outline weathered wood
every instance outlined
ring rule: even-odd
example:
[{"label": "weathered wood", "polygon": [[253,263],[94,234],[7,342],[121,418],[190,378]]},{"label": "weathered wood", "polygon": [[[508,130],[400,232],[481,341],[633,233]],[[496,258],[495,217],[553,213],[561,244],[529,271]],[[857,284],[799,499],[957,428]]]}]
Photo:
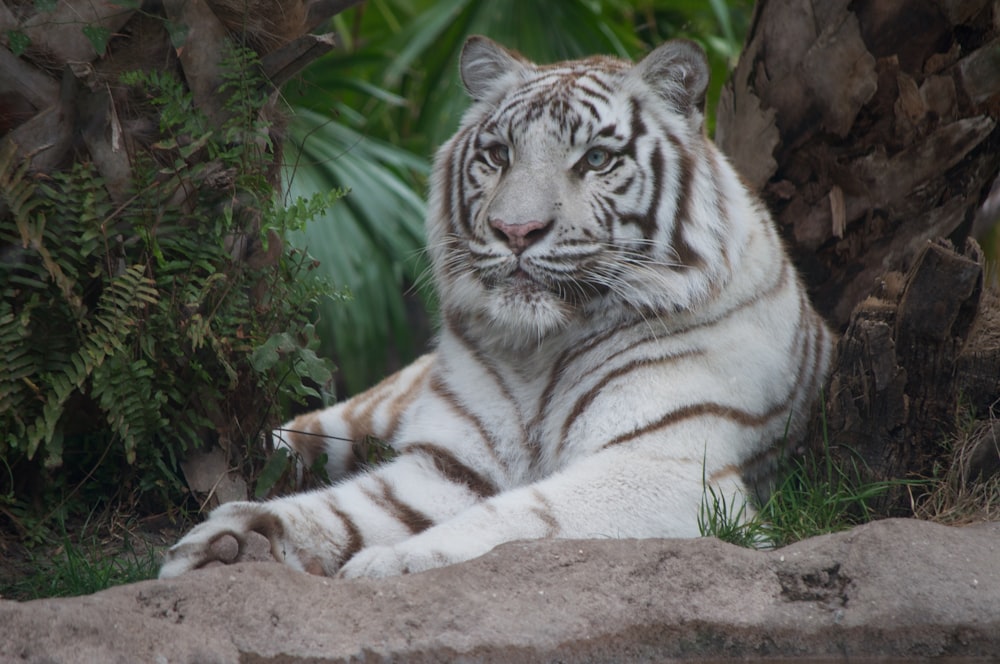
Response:
[{"label": "weathered wood", "polygon": [[[972,221],[1000,171],[1000,3],[990,0],[865,0],[861,1],[759,0],[740,62],[720,101],[716,139],[752,184],[763,192],[820,309],[843,332],[826,389],[826,439],[818,411],[807,439],[816,452],[830,455],[844,468],[858,467],[864,480],[928,476],[950,462],[948,445],[959,438],[959,426],[993,432],[993,413],[1000,402],[1000,315],[995,294],[983,286],[982,256],[975,242],[965,243]],[[985,434],[979,447],[966,455],[967,476],[987,476],[1000,465],[1000,452]],[[912,492],[902,488],[888,495],[879,507],[886,513],[907,512]],[[949,237],[965,250],[956,253],[942,237]]]},{"label": "weathered wood", "polygon": [[58,97],[59,83],[44,72],[13,55],[8,49],[0,47],[0,90],[4,90],[3,95],[18,94],[31,104],[36,109],[44,109],[56,102]]},{"label": "weathered wood", "polygon": [[177,52],[186,81],[198,108],[205,113],[214,126],[221,127],[228,114],[224,107],[225,96],[217,93],[223,82],[221,62],[225,54],[225,43],[229,32],[204,0],[164,0],[163,5],[168,17],[177,24],[185,26],[187,33],[183,45],[178,47]]},{"label": "weathered wood", "polygon": [[[945,242],[928,243],[908,274],[888,273],[874,293],[857,307],[840,342],[825,400],[826,440],[820,430],[822,420],[815,418],[809,439],[817,452],[829,452],[840,465],[859,467],[863,479],[926,478],[948,459],[948,441],[953,438],[961,417],[966,427],[977,418],[989,423],[990,409],[1000,394],[1000,372],[984,373],[983,364],[1000,369],[1000,347],[994,294],[984,296],[982,258],[978,245],[970,241],[962,254],[955,251]],[[880,507],[890,514],[909,509],[912,492],[899,488],[882,501]],[[975,471],[989,474],[997,463],[986,449],[973,464]]]},{"label": "weathered wood", "polygon": [[997,3],[989,1],[873,0],[862,1],[760,0],[740,62],[721,97],[716,139],[752,184],[761,189],[804,274],[819,310],[842,330],[854,308],[887,270],[907,270],[928,240],[947,236],[962,244],[973,217],[1000,171],[1000,50]]},{"label": "weathered wood", "polygon": [[91,0],[60,0],[52,11],[40,11],[27,18],[19,27],[31,40],[31,49],[39,52],[54,63],[81,62],[91,62],[102,54],[97,53],[91,40],[85,31],[101,27],[113,35],[131,19],[136,11],[113,2],[95,2]]},{"label": "weathered wood", "polygon": [[260,63],[265,77],[273,90],[277,90],[309,64],[337,46],[334,33],[321,35],[306,35],[295,40],[281,48],[266,55]]}]

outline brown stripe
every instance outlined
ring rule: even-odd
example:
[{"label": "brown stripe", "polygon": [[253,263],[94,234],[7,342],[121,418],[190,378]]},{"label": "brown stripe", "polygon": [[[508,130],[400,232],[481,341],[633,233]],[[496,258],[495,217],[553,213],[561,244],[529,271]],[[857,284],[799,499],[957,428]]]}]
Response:
[{"label": "brown stripe", "polygon": [[385,431],[376,436],[388,442],[393,440],[397,431],[402,418],[407,409],[423,390],[429,370],[436,364],[436,360],[431,360],[412,381],[410,385],[393,399],[389,414],[389,421]]},{"label": "brown stripe", "polygon": [[553,514],[552,505],[539,490],[534,489],[531,494],[540,505],[531,508],[531,510],[546,526],[546,533],[543,537],[554,537],[560,532],[561,528],[560,524]]},{"label": "brown stripe", "polygon": [[704,402],[691,405],[669,412],[657,420],[627,433],[622,434],[605,444],[605,448],[628,442],[652,432],[667,428],[685,420],[705,416],[711,416],[734,421],[745,427],[759,426],[778,415],[787,408],[787,402],[780,402],[763,414],[756,414],[728,406],[712,402]]},{"label": "brown stripe", "polygon": [[395,372],[367,390],[351,398],[343,404],[342,418],[348,426],[349,437],[353,440],[357,440],[373,433],[371,429],[371,417],[374,410],[385,398],[385,394],[400,377],[401,372]]},{"label": "brown stripe", "polygon": [[728,464],[721,469],[713,473],[708,479],[708,483],[715,483],[721,478],[734,475],[740,475],[742,471],[739,467],[731,464]]},{"label": "brown stripe", "polygon": [[783,260],[777,281],[765,291],[756,293],[750,297],[738,303],[711,319],[700,321],[689,326],[670,331],[671,336],[676,336],[716,324],[740,312],[753,306],[762,301],[770,299],[786,287],[789,282],[789,277],[793,275],[793,271],[788,261]]},{"label": "brown stripe", "polygon": [[[793,409],[797,407],[804,401],[808,404],[811,390],[814,386],[813,378],[823,354],[817,336],[817,319],[809,306],[804,291],[800,290],[799,313],[799,324],[789,357],[798,358],[798,372],[785,401],[788,408],[788,419],[794,416]],[[762,467],[771,468],[785,451],[787,443],[791,442],[786,434],[777,438],[764,448],[743,461],[741,472],[745,480],[749,479],[749,483],[755,484],[766,474],[760,471]],[[712,481],[724,470],[712,475]],[[808,321],[811,325],[803,325],[803,320]],[[820,326],[819,331],[821,337],[824,329]],[[811,353],[810,361],[805,361]]]},{"label": "brown stripe", "polygon": [[[560,380],[565,373],[565,368],[586,353],[627,329],[649,324],[644,319],[609,329],[602,334],[591,338],[584,344],[578,347],[564,352],[554,365],[549,382],[543,392],[539,413],[533,420],[529,428],[535,428],[544,418]],[[676,337],[706,327],[714,325],[763,300],[769,299],[788,286],[791,269],[786,260],[782,265],[779,277],[774,284],[765,291],[757,293],[710,320],[704,320],[689,326],[670,331],[669,336]],[[639,341],[605,359],[605,361],[656,338],[654,331],[654,337],[645,336]],[[560,451],[564,446],[569,424],[564,424],[559,446]]]},{"label": "brown stripe", "polygon": [[459,397],[445,385],[439,374],[435,374],[430,380],[430,389],[438,395],[451,409],[457,415],[471,424],[478,432],[484,445],[496,462],[505,466],[501,461],[497,452],[498,446],[492,435],[482,421],[464,407]]},{"label": "brown stripe", "polygon": [[299,416],[293,420],[288,428],[279,430],[279,438],[301,456],[306,465],[310,465],[322,454],[327,451],[327,437],[320,425],[319,418],[319,410]]},{"label": "brown stripe", "polygon": [[520,445],[536,462],[539,451],[537,447],[530,446],[528,440],[528,434],[525,424],[525,418],[518,402],[508,384],[501,375],[494,362],[487,358],[476,344],[466,334],[454,317],[445,315],[445,323],[451,332],[473,358],[486,372],[497,386],[503,396],[515,411],[515,421],[520,423],[521,432]]},{"label": "brown stripe", "polygon": [[364,541],[360,531],[355,522],[345,513],[331,504],[329,508],[342,522],[347,533],[347,540],[345,543],[340,555],[339,565],[343,565],[364,547]]},{"label": "brown stripe", "polygon": [[578,418],[606,386],[614,380],[642,368],[671,363],[677,360],[704,354],[704,349],[695,349],[677,354],[647,358],[635,359],[607,373],[593,386],[578,399],[563,424],[558,445],[556,449],[557,456],[565,449],[569,430]]},{"label": "brown stripe", "polygon": [[394,385],[400,380],[402,372],[400,371],[391,375],[369,390],[362,395],[363,399],[360,410],[355,417],[352,411],[350,419],[345,412],[345,419],[349,422],[352,439],[356,440],[368,435],[373,435],[380,438],[386,438],[378,432],[374,431],[374,413],[381,405],[387,401]]},{"label": "brown stripe", "polygon": [[644,319],[637,322],[628,322],[624,324],[612,327],[600,334],[589,338],[581,345],[563,351],[558,359],[553,363],[548,382],[542,393],[539,410],[528,426],[528,430],[535,430],[545,418],[559,383],[566,372],[566,368],[584,354],[607,341],[607,340],[620,334],[626,329],[635,327],[639,325],[648,325],[647,321]]},{"label": "brown stripe", "polygon": [[430,458],[438,472],[446,479],[455,484],[464,485],[473,493],[483,499],[498,494],[498,487],[492,482],[461,462],[447,450],[439,446],[428,443],[414,443],[406,446],[400,452],[404,454],[422,454]]},{"label": "brown stripe", "polygon": [[373,479],[378,483],[380,493],[366,489],[362,489],[368,497],[380,507],[388,512],[408,529],[411,534],[416,534],[425,530],[434,525],[433,521],[424,514],[402,500],[384,478],[376,477]]}]

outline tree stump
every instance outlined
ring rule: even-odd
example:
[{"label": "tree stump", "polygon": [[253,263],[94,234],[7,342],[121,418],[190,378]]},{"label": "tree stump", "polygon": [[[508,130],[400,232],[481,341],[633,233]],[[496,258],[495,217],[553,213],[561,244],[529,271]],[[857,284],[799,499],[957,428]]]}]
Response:
[{"label": "tree stump", "polygon": [[[972,429],[981,423],[992,427],[991,411],[1000,393],[1000,330],[996,294],[983,289],[982,257],[977,244],[970,240],[963,253],[956,252],[945,240],[927,244],[908,274],[888,273],[873,294],[855,308],[845,334],[838,343],[834,367],[825,394],[825,423],[819,415],[813,419],[809,440],[814,452],[828,452],[839,466],[858,466],[862,480],[875,481],[909,477],[930,478],[947,462],[958,428]],[[903,514],[912,508],[911,499],[922,492],[898,485],[874,505],[883,514]],[[968,474],[991,475],[997,468],[996,441],[983,435]]]},{"label": "tree stump", "polygon": [[[1000,170],[1000,4],[989,0],[829,0],[759,0],[739,64],[720,98],[716,140],[751,184],[763,194],[820,311],[843,334],[825,391],[829,451],[839,463],[858,465],[868,479],[927,477],[948,460],[947,448],[962,426],[986,432],[966,474],[986,476],[1000,464],[990,411],[1000,401],[1000,319],[996,295],[984,286],[981,251],[966,237]],[[906,510],[910,499],[902,489],[882,502],[885,513]],[[813,445],[824,445],[818,413],[808,441]]]}]

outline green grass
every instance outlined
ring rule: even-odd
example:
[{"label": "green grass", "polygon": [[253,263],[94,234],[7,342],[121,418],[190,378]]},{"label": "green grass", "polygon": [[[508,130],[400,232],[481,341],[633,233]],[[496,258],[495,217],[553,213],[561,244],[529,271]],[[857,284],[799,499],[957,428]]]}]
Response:
[{"label": "green grass", "polygon": [[846,530],[874,519],[873,502],[894,487],[912,484],[909,480],[866,482],[861,479],[862,474],[856,464],[847,468],[834,465],[826,454],[822,460],[813,457],[793,458],[785,462],[780,482],[763,505],[758,506],[756,513],[748,516],[749,509],[741,496],[725,497],[706,484],[698,521],[701,534],[742,546],[752,546],[764,548],[784,546],[814,536]]},{"label": "green grass", "polygon": [[114,586],[154,578],[159,567],[159,555],[154,549],[147,547],[142,552],[135,550],[128,541],[111,551],[95,537],[82,542],[74,542],[65,536],[61,543],[44,552],[32,551],[27,554],[26,565],[33,567],[33,571],[14,582],[3,590],[3,599],[28,600],[46,597],[69,597],[90,594]]},{"label": "green grass", "polygon": [[786,457],[780,465],[777,475],[779,481],[766,501],[752,514],[743,496],[723,496],[703,478],[704,493],[698,517],[699,530],[703,536],[711,536],[740,546],[764,548],[780,547],[815,536],[846,530],[875,519],[874,502],[893,488],[926,484],[918,480],[866,481],[861,468],[854,462],[848,466],[833,463],[830,453],[824,411],[822,421],[823,452],[819,455],[809,453],[800,457]]}]

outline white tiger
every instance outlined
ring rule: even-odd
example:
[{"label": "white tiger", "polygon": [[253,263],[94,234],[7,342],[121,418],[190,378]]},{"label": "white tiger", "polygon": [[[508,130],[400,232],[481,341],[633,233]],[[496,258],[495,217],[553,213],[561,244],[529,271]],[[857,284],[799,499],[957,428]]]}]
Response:
[{"label": "white tiger", "polygon": [[461,75],[474,104],[436,158],[426,234],[444,321],[435,350],[370,390],[341,404],[297,418],[283,427],[289,444],[309,461],[326,452],[331,478],[355,471],[351,442],[372,436],[389,442],[399,456],[319,490],[259,503],[225,503],[169,550],[159,576],[172,577],[217,559],[212,544],[228,534],[243,543],[252,530],[268,537],[274,557],[297,569],[330,575],[380,577],[424,570],[478,557],[504,541],[539,538],[634,538],[699,536],[697,518],[707,482],[721,496],[745,495],[759,488],[787,440],[797,437],[827,368],[831,336],[810,304],[767,213],[704,133],[702,109],[709,71],[702,49],[687,41],[666,42],[637,64],[602,56],[539,67],[483,37],[472,37],[461,55]]}]

